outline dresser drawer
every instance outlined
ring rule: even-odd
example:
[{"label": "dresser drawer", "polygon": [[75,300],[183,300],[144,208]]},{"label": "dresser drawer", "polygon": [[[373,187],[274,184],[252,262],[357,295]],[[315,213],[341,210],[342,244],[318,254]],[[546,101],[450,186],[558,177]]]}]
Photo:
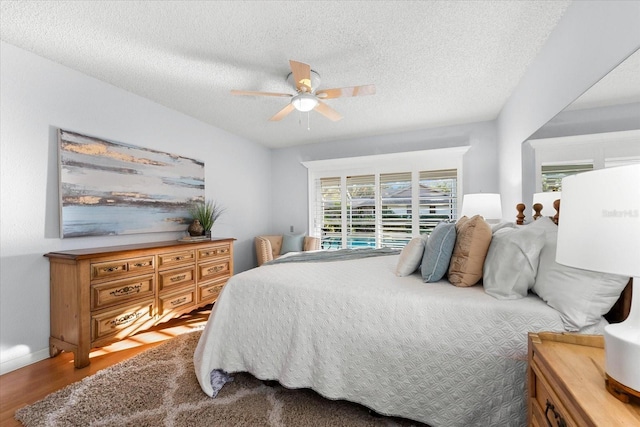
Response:
[{"label": "dresser drawer", "polygon": [[173,289],[182,286],[195,283],[195,266],[191,266],[184,268],[180,268],[169,270],[159,272],[159,289],[161,292],[169,289]]},{"label": "dresser drawer", "polygon": [[198,281],[201,282],[223,277],[230,277],[230,265],[229,260],[222,260],[224,261],[215,262],[204,264],[198,266]]},{"label": "dresser drawer", "polygon": [[154,256],[148,256],[146,257],[135,258],[100,262],[91,264],[91,280],[129,275],[129,276],[138,275],[154,271]]},{"label": "dresser drawer", "polygon": [[154,304],[153,299],[149,299],[137,303],[100,313],[92,314],[92,340],[97,340],[112,335],[116,335],[120,332],[125,332],[128,336],[137,326],[141,326],[148,321],[152,320]]},{"label": "dresser drawer", "polygon": [[186,308],[195,304],[195,289],[192,287],[170,295],[162,296],[159,299],[159,315],[164,316],[173,311],[179,309]]},{"label": "dresser drawer", "polygon": [[213,302],[219,295],[225,285],[227,281],[227,278],[223,278],[221,279],[198,287],[198,303],[209,301]]},{"label": "dresser drawer", "polygon": [[198,258],[200,261],[213,260],[217,258],[227,258],[230,256],[231,250],[230,244],[224,244],[218,246],[200,249],[198,251]]},{"label": "dresser drawer", "polygon": [[195,262],[195,250],[183,250],[177,252],[163,253],[158,255],[158,267],[161,269],[173,268],[178,266]]},{"label": "dresser drawer", "polygon": [[154,277],[151,273],[150,275],[141,276],[134,278],[128,278],[91,285],[91,305],[92,309],[99,309],[113,304],[124,303],[143,297],[152,297],[155,291],[154,286]]}]

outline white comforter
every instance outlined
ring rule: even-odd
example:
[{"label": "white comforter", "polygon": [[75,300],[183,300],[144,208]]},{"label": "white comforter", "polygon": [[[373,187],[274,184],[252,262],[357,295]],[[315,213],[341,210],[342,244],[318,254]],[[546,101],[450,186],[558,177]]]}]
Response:
[{"label": "white comforter", "polygon": [[534,295],[518,300],[501,301],[485,294],[481,286],[458,289],[447,282],[423,283],[419,274],[401,278],[393,274],[399,256],[383,256],[349,261],[266,265],[233,276],[220,296],[196,350],[194,358],[197,377],[204,391],[211,396],[210,373],[216,368],[232,373],[246,371],[261,379],[275,379],[290,389],[308,387],[331,399],[344,399],[365,405],[380,413],[400,416],[438,426],[520,426],[526,424],[526,364],[528,331],[563,331],[560,315]]}]

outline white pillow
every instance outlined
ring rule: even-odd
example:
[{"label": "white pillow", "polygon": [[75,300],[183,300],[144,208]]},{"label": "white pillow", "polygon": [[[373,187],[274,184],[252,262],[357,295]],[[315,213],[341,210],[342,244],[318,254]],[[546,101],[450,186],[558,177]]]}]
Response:
[{"label": "white pillow", "polygon": [[396,269],[395,274],[400,277],[408,276],[416,271],[420,265],[423,255],[426,243],[427,235],[416,237],[410,240],[401,251]]},{"label": "white pillow", "polygon": [[538,268],[540,252],[545,242],[545,234],[544,229],[531,225],[520,228],[502,228],[494,233],[485,261],[483,271],[483,286],[486,293],[498,299],[517,299],[526,297],[529,289],[533,286]]},{"label": "white pillow", "polygon": [[577,331],[588,326],[594,325],[601,321],[602,316],[608,312],[615,303],[628,282],[629,277],[589,271],[570,267],[559,264],[555,261],[557,244],[557,226],[547,217],[537,219],[536,223],[543,221],[545,232],[545,244],[540,254],[540,260],[537,276],[532,290],[551,306],[560,312],[566,331]]}]

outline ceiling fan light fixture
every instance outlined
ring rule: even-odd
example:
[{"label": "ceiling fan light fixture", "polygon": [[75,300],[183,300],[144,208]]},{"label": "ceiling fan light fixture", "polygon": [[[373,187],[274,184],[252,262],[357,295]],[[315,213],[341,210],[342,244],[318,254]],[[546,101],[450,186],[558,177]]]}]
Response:
[{"label": "ceiling fan light fixture", "polygon": [[302,112],[308,112],[314,109],[318,105],[318,100],[315,95],[307,93],[300,93],[292,98],[291,102],[295,109]]}]

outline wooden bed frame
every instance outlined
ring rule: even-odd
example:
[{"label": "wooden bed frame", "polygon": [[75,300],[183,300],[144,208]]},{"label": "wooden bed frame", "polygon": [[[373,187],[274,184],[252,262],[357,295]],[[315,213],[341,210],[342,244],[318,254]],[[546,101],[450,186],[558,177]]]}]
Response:
[{"label": "wooden bed frame", "polygon": [[[620,297],[609,312],[604,316],[609,323],[618,323],[624,321],[629,314],[631,306],[632,292],[632,278],[630,278],[629,282],[621,294]],[[516,204],[516,209],[518,213],[516,216],[516,224],[523,225],[525,217],[524,210],[525,212],[526,206],[522,203]],[[560,212],[560,199],[556,199],[553,204],[556,214],[550,218],[558,225]],[[533,219],[535,220],[542,216],[540,213],[542,211],[543,205],[539,203],[533,205],[534,214]]]}]

